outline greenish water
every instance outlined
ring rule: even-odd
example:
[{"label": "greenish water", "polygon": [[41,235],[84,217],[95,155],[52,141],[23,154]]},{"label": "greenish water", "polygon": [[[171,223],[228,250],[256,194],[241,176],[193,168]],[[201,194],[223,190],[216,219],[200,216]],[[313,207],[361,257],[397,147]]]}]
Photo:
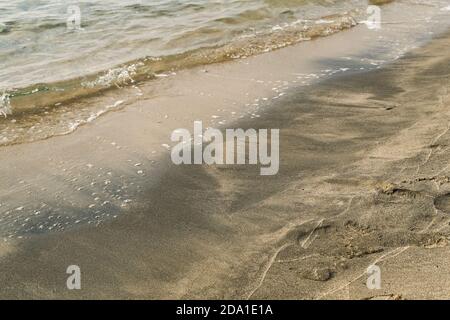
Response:
[{"label": "greenish water", "polygon": [[[69,104],[88,95],[92,96],[103,91],[170,74],[177,70],[194,66],[248,57],[304,41],[349,29],[366,18],[368,0],[129,0],[0,0],[0,146],[49,136],[41,133],[48,129],[33,125],[42,121],[41,115],[56,106],[62,105],[72,112]],[[426,2],[427,14],[419,19],[432,18],[432,12],[438,13],[449,4],[449,0],[430,0]],[[426,4],[412,0],[398,0],[399,10],[404,15],[405,8],[421,6]],[[70,131],[77,119],[74,115],[69,122],[64,123],[62,132]],[[14,116],[13,124],[5,116]]]},{"label": "greenish water", "polygon": [[299,20],[313,20],[329,14],[340,13],[357,8],[363,8],[365,1],[339,0],[308,1],[304,0],[157,0],[96,0],[84,1],[40,0],[0,0],[0,89],[22,88],[38,83],[47,83],[70,79],[111,68],[119,64],[149,56],[154,57],[164,57],[183,53],[202,48],[226,44],[240,37],[270,32],[272,28],[284,27]]}]

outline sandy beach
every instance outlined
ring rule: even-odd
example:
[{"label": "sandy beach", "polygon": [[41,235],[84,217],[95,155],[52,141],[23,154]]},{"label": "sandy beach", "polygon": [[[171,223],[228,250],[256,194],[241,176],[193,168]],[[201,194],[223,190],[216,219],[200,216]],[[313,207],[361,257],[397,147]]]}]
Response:
[{"label": "sandy beach", "polygon": [[[448,245],[450,234],[449,122],[450,116],[450,32],[438,32],[390,54],[399,55],[385,64],[377,62],[387,54],[377,46],[381,36],[398,41],[405,37],[396,29],[381,31],[376,35],[362,24],[350,30],[244,59],[183,70],[172,76],[140,83],[79,101],[79,109],[92,105],[112,106],[95,121],[82,123],[71,133],[28,143],[1,147],[0,228],[3,240],[0,244],[0,298],[21,299],[448,299],[450,295],[450,251]],[[280,128],[280,170],[276,176],[261,176],[256,165],[174,165],[170,159],[170,133],[177,128],[192,128],[195,119],[216,128]],[[81,266],[82,290],[66,290],[66,268],[71,265]],[[367,287],[367,267],[377,265],[381,271],[381,288],[373,291]]]}]

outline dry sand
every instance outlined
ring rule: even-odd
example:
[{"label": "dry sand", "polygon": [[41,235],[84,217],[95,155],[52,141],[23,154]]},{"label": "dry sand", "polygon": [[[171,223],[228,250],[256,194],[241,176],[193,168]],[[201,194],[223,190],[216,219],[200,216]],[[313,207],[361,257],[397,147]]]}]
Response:
[{"label": "dry sand", "polygon": [[[16,232],[0,249],[0,298],[126,298],[257,298],[293,299],[450,298],[448,249],[450,202],[448,152],[450,35],[442,36],[394,63],[379,70],[346,74],[303,88],[297,81],[296,72],[316,72],[325,65],[338,66],[332,58],[368,49],[363,37],[369,31],[359,28],[350,32],[242,61],[183,72],[175,78],[141,85],[143,96],[136,98],[131,87],[120,93],[126,107],[81,128],[73,134],[34,143],[3,148],[0,155],[2,206],[13,211],[15,221],[7,225]],[[192,128],[193,120],[203,120],[210,125],[229,125],[246,128],[281,128],[280,173],[272,177],[261,177],[256,166],[173,166],[162,143],[167,143],[170,132],[177,127]],[[73,220],[66,230],[30,236],[20,225],[28,213],[43,205],[56,214]],[[381,267],[383,288],[374,291],[366,288],[366,268],[374,263]],[[66,267],[79,264],[82,274],[82,290],[69,291],[66,287]],[[257,109],[252,104],[256,98],[268,97],[275,85],[285,94],[267,103],[267,108]],[[96,201],[111,201],[110,206],[95,213]],[[36,223],[51,227],[48,216],[38,216]],[[115,101],[119,98],[109,92],[100,102]],[[256,112],[260,117],[238,117],[243,114]],[[295,59],[313,53],[314,59]]]}]

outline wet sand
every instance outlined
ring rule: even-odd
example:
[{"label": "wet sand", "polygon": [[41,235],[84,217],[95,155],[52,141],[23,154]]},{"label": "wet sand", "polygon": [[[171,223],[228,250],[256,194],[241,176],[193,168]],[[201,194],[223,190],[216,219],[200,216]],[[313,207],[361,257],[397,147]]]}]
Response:
[{"label": "wet sand", "polygon": [[[446,35],[382,70],[354,76],[343,77],[339,83],[324,83],[305,95],[298,95],[286,104],[286,119],[294,119],[284,132],[284,169],[292,176],[298,172],[297,181],[271,199],[290,209],[302,212],[314,220],[295,225],[283,241],[279,242],[280,250],[276,250],[266,264],[257,287],[252,292],[251,298],[366,299],[446,299],[450,296],[448,274],[450,253],[448,249],[450,201],[448,172],[449,108],[449,54],[447,49],[450,37]],[[367,268],[375,263],[381,269],[381,290],[369,290],[366,285],[368,277]]]},{"label": "wet sand", "polygon": [[[108,115],[70,135],[3,149],[0,158],[2,165],[2,207],[9,209],[5,219],[16,232],[0,248],[0,298],[127,299],[195,298],[290,299],[449,298],[450,278],[446,274],[450,254],[448,247],[450,203],[448,169],[449,46],[450,35],[441,36],[396,62],[377,70],[352,72],[304,87],[292,87],[262,108],[242,107],[271,91],[274,79],[291,82],[277,77],[316,67],[307,59],[299,61],[295,55],[314,52],[317,65],[337,67],[334,57],[365,48],[366,43],[355,41],[367,32],[360,28],[349,33],[256,57],[246,61],[187,71],[158,85],[142,84],[143,99],[133,101],[133,88],[128,89],[123,110]],[[173,166],[162,144],[168,141],[168,135],[175,127],[192,128],[192,121],[198,119],[216,125],[250,128],[280,128],[280,172],[277,176],[261,177],[257,166]],[[382,289],[373,291],[366,288],[366,268],[374,262],[382,269]],[[70,291],[66,287],[66,267],[74,264],[81,267],[82,289]],[[46,230],[27,232],[26,213],[47,207],[56,217],[37,214],[35,223]],[[59,214],[66,223],[57,224],[55,233],[50,228]],[[117,97],[106,95],[103,100],[117,101]],[[169,97],[160,94],[165,87]],[[211,110],[211,103],[222,103]],[[238,115],[254,113],[260,117]],[[196,98],[186,103],[187,96]],[[99,204],[109,201],[105,208]]]}]

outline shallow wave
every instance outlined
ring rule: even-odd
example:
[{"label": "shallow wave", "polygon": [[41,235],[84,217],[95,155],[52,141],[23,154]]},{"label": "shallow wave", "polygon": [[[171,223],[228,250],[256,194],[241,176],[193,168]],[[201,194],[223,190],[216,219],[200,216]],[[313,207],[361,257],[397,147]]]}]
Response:
[{"label": "shallow wave", "polygon": [[[171,55],[156,57],[147,57],[135,60],[113,68],[86,76],[53,83],[42,83],[19,89],[10,90],[8,93],[11,98],[13,111],[15,115],[19,116],[24,113],[35,112],[58,103],[63,103],[101,92],[106,89],[127,85],[135,82],[154,78],[158,74],[171,71],[246,57],[266,52],[311,39],[332,34],[352,27],[357,24],[353,14],[342,14],[321,18],[317,21],[297,20],[293,22],[269,26],[251,33],[242,33],[224,44],[211,47],[208,46]],[[180,35],[180,39],[189,39],[189,32]],[[202,28],[191,33],[205,32]]]},{"label": "shallow wave", "polygon": [[[274,50],[318,37],[325,36],[356,26],[356,21],[352,14],[342,14],[320,19],[320,24],[309,21],[298,21],[270,26],[250,34],[242,34],[231,41],[222,45],[211,47],[204,47],[173,55],[158,57],[147,57],[133,61],[114,68],[87,76],[54,83],[46,83],[9,91],[4,96],[9,98],[0,111],[4,118],[0,120],[0,146],[35,141],[58,135],[67,134],[72,132],[82,125],[91,122],[105,113],[118,108],[108,106],[104,108],[86,106],[80,107],[84,98],[94,97],[106,91],[133,85],[138,82],[154,79],[171,74],[175,71],[186,68],[244,58],[254,55]],[[9,121],[11,114],[14,122]]]},{"label": "shallow wave", "polygon": [[[83,106],[83,100],[102,94],[106,91],[133,85],[138,82],[150,80],[171,74],[181,69],[244,58],[281,48],[304,41],[333,34],[354,27],[365,13],[366,4],[355,0],[314,1],[292,0],[266,0],[262,2],[228,1],[226,7],[221,0],[191,3],[166,0],[161,0],[161,5],[154,7],[143,4],[126,4],[131,1],[126,0],[125,5],[119,1],[114,9],[118,12],[93,6],[91,13],[96,17],[104,15],[110,18],[117,18],[117,12],[128,13],[131,9],[141,14],[139,19],[124,23],[122,31],[127,34],[126,41],[117,41],[115,47],[110,40],[110,35],[96,30],[92,36],[104,45],[90,48],[90,43],[85,43],[86,48],[81,53],[77,52],[77,42],[70,49],[76,53],[61,60],[70,61],[72,66],[77,66],[82,76],[70,77],[66,80],[58,81],[45,81],[53,76],[52,71],[46,69],[47,64],[27,64],[35,70],[32,76],[41,74],[43,82],[0,92],[0,146],[32,141],[73,131],[80,125],[92,121],[103,114],[103,110],[115,110],[110,108]],[[89,64],[90,58],[95,57],[99,47],[105,52],[109,50],[136,51],[139,58],[111,67],[98,70]],[[171,31],[169,38],[163,31],[157,39],[145,28],[149,16],[157,16],[165,21],[172,21],[177,10],[188,16],[177,28],[171,28],[172,23],[165,26]],[[155,51],[139,51],[149,43],[159,45],[161,54],[145,56],[142,52],[150,53]],[[209,18],[190,25],[185,24],[193,17],[198,17],[198,12],[208,13]],[[338,11],[338,8],[354,7],[357,2],[363,7]],[[145,31],[145,37],[135,32],[136,26]],[[328,15],[316,14],[322,12],[341,12],[336,14]],[[78,41],[83,35],[73,34],[74,39]],[[15,54],[8,54],[13,63]],[[58,66],[57,70],[65,71],[65,67]],[[220,12],[216,16],[207,10]],[[14,33],[14,22],[8,22],[12,27]],[[36,45],[42,45],[42,37]],[[59,28],[51,26],[52,32]],[[80,63],[81,56],[86,63]],[[87,24],[94,22],[87,19]],[[99,23],[105,28],[104,22]],[[121,54],[114,54],[115,58]],[[299,14],[302,18],[296,19]],[[248,3],[252,4],[250,9]]]}]

